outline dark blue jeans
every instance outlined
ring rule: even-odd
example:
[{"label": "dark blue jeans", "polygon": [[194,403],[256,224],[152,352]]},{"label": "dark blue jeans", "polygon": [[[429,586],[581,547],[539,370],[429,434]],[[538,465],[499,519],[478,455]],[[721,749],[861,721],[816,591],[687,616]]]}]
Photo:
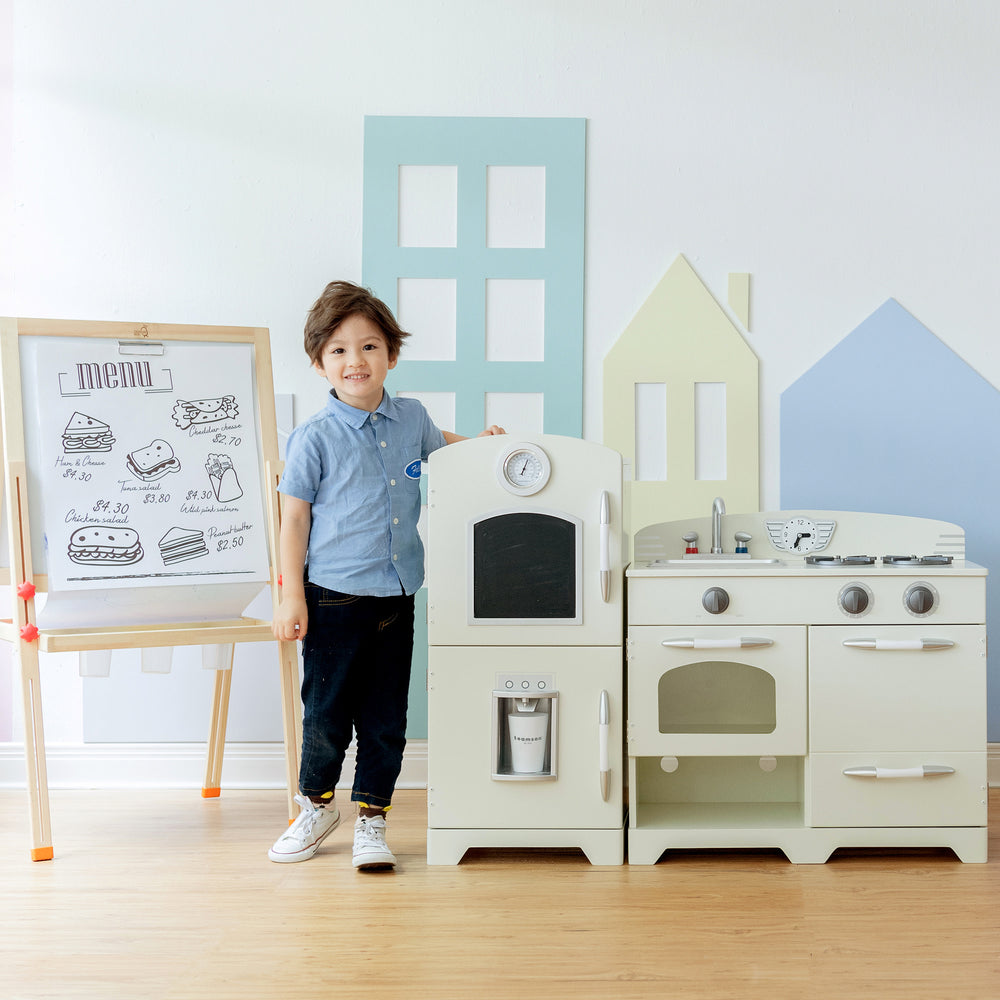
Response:
[{"label": "dark blue jeans", "polygon": [[388,807],[400,771],[405,743],[408,692],[413,642],[414,596],[368,597],[343,594],[307,582],[305,587],[308,615],[307,635],[303,641],[303,742],[299,778],[300,792],[313,797],[332,791],[340,778],[343,761],[355,729],[357,736],[357,765],[351,799],[373,806]]}]

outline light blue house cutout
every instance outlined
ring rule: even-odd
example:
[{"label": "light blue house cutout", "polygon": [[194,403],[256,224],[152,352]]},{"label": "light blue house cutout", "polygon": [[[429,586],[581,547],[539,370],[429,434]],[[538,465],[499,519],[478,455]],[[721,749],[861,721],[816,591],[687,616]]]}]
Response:
[{"label": "light blue house cutout", "polygon": [[[583,401],[583,294],[586,119],[365,117],[363,281],[396,312],[399,278],[447,278],[456,280],[456,356],[454,361],[408,361],[404,352],[392,377],[392,392],[455,392],[457,432],[471,436],[484,427],[486,393],[541,393],[544,397],[544,432],[582,437]],[[539,361],[487,361],[485,347],[486,280],[499,278],[544,280],[544,359]],[[455,247],[399,247],[399,167],[408,165],[453,165],[457,167],[457,238]],[[487,247],[487,168],[491,166],[545,167],[545,247]]]},{"label": "light blue house cutout", "polygon": [[[784,392],[781,398],[781,508],[869,511],[934,518],[959,524],[966,530],[966,557],[991,569],[1000,566],[1000,532],[996,531],[1000,470],[994,436],[1000,432],[1000,392],[894,300],[890,299]],[[989,677],[989,740],[1000,740],[1000,677],[994,669]],[[995,585],[988,585],[987,625],[995,636],[1000,625],[1000,606]]]},{"label": "light blue house cutout", "polygon": [[[364,158],[363,281],[396,313],[399,278],[448,278],[456,281],[456,352],[454,361],[408,361],[404,352],[390,380],[391,392],[446,392],[455,394],[455,428],[460,433],[473,436],[485,426],[486,393],[535,393],[543,395],[543,429],[547,433],[581,437],[583,418],[583,306],[586,119],[382,117],[365,117]],[[544,280],[544,359],[537,361],[486,361],[486,281],[499,278]],[[454,247],[399,246],[399,178],[400,166],[445,165],[457,167],[457,239]],[[487,247],[487,168],[491,166],[545,167],[544,247]],[[427,738],[427,661],[426,590],[417,593],[407,737]]]}]

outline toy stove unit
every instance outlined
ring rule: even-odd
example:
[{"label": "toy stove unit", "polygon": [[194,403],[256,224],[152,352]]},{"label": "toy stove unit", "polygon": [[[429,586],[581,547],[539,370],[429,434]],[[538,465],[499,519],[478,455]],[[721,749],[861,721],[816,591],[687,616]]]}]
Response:
[{"label": "toy stove unit", "polygon": [[623,713],[621,508],[622,464],[618,452],[573,438],[541,434],[526,440],[503,436],[473,439],[435,452],[429,464],[428,517],[428,863],[457,864],[469,847],[580,847],[594,864],[622,864],[624,848],[622,722]]},{"label": "toy stove unit", "polygon": [[658,524],[636,534],[636,560],[628,571],[628,749],[630,768],[629,858],[632,863],[653,863],[667,847],[780,847],[794,861],[823,862],[836,847],[948,846],[964,861],[986,861],[987,814],[985,568],[965,560],[965,534],[957,525],[926,519],[878,514],[808,511],[722,515],[717,508],[713,517]]}]

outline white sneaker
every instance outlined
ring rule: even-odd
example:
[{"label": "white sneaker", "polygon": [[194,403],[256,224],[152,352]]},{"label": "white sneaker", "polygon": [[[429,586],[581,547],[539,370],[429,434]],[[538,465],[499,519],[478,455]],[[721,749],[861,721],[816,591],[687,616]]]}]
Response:
[{"label": "white sneaker", "polygon": [[314,855],[321,844],[338,826],[341,818],[339,810],[334,805],[317,807],[307,796],[296,795],[293,800],[301,806],[301,812],[285,833],[279,838],[268,852],[269,859],[275,862],[297,862],[306,860]]},{"label": "white sneaker", "polygon": [[385,837],[386,822],[384,816],[365,817],[360,815],[356,822],[353,852],[353,867],[360,870],[370,870],[391,868],[396,864],[396,859],[386,844]]}]

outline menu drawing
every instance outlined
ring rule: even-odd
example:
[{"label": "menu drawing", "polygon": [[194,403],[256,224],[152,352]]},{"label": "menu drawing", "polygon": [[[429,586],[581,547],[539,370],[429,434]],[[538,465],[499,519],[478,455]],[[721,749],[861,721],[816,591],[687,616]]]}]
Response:
[{"label": "menu drawing", "polygon": [[119,341],[82,338],[40,338],[34,353],[37,416],[29,436],[38,481],[34,486],[42,514],[45,562],[52,589],[159,586],[173,582],[180,584],[266,581],[269,577],[267,531],[263,507],[261,454],[255,417],[253,352],[247,344],[165,342],[148,356],[122,351]]}]

